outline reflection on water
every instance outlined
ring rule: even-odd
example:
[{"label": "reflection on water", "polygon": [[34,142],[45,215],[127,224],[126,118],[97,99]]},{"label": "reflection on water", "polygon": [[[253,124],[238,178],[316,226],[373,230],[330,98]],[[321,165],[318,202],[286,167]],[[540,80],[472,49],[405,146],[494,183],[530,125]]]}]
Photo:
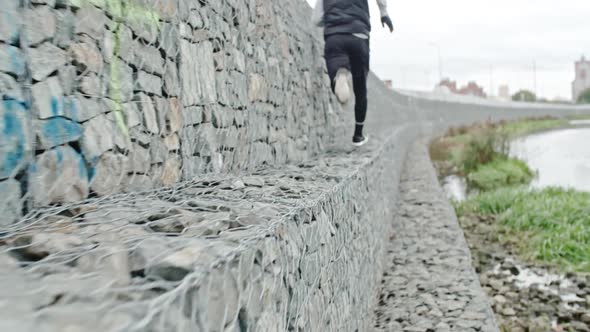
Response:
[{"label": "reflection on water", "polygon": [[584,120],[574,120],[570,121],[570,124],[576,126],[590,126],[590,119],[586,119]]},{"label": "reflection on water", "polygon": [[515,140],[511,145],[511,154],[525,161],[534,170],[538,171],[538,178],[533,182],[532,187],[541,188],[551,186],[558,186],[590,192],[590,149],[588,145],[590,141],[590,128],[573,128],[554,131],[528,136]]},{"label": "reflection on water", "polygon": [[459,176],[455,175],[451,175],[443,179],[442,185],[447,198],[454,201],[461,202],[466,200],[467,192],[467,184],[465,179]]}]

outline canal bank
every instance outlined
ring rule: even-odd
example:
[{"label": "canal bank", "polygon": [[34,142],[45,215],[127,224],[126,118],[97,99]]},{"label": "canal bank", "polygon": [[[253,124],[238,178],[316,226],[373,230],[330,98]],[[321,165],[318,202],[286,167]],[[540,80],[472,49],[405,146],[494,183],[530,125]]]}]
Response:
[{"label": "canal bank", "polygon": [[[506,156],[494,157],[495,161],[458,156],[457,150],[445,155],[448,146],[459,146],[459,150],[469,150],[474,144],[468,136],[490,130],[501,132],[507,128],[542,127],[539,121],[519,124],[509,123],[479,125],[475,127],[449,130],[447,137],[435,140],[431,146],[430,152],[446,190],[452,189],[459,194],[452,197],[467,200],[454,204],[472,253],[473,263],[480,277],[480,281],[491,301],[501,328],[507,331],[589,331],[590,325],[589,255],[588,243],[590,224],[588,217],[590,209],[590,194],[568,190],[545,187],[558,185],[583,190],[584,183],[583,172],[578,165],[587,165],[584,144],[588,140],[578,139],[587,133],[583,127],[569,128],[585,124],[568,124],[568,128],[552,132],[545,128],[539,133],[528,137],[522,130],[516,139],[493,143]],[[515,179],[515,170],[505,166],[510,158],[523,164],[534,176]],[[470,169],[461,164],[474,159],[481,163]],[[558,168],[552,172],[547,172],[546,167]],[[471,193],[465,196],[464,188]],[[554,147],[556,141],[562,143]]]}]

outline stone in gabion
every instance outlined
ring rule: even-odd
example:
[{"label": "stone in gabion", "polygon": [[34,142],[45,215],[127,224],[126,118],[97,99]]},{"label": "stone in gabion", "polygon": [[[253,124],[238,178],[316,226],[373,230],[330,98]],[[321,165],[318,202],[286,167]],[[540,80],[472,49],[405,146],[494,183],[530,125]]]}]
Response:
[{"label": "stone in gabion", "polygon": [[79,201],[86,198],[89,192],[88,183],[88,174],[84,160],[80,154],[70,147],[66,146],[61,146],[45,152],[38,157],[34,166],[35,170],[31,181],[34,200],[37,206],[44,206],[53,203],[66,203]]}]

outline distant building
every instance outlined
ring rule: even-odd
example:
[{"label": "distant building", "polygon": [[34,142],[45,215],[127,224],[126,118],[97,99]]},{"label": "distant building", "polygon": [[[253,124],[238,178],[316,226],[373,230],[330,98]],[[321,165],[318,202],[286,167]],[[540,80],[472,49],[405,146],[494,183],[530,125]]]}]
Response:
[{"label": "distant building", "polygon": [[449,93],[456,94],[465,95],[469,96],[486,97],[486,95],[482,87],[481,87],[475,82],[471,81],[465,86],[459,89],[457,87],[457,82],[449,79],[443,79],[435,88],[435,92],[444,93],[448,94]]},{"label": "distant building", "polygon": [[472,81],[465,86],[461,88],[458,92],[459,94],[463,95],[480,97],[485,98],[486,96],[483,87],[479,86],[476,82]]},{"label": "distant building", "polygon": [[572,89],[573,101],[576,102],[578,98],[586,89],[590,89],[590,61],[586,60],[584,56],[582,56],[581,60],[575,63],[575,79],[572,84]]},{"label": "distant building", "polygon": [[384,82],[385,86],[389,88],[390,89],[394,88],[393,87],[393,83],[392,80],[384,80]]},{"label": "distant building", "polygon": [[455,81],[451,81],[450,79],[443,79],[437,86],[434,90],[443,91],[447,91],[453,93],[458,93],[457,84]]},{"label": "distant building", "polygon": [[510,100],[511,98],[510,91],[508,85],[501,85],[499,88],[498,93],[498,97],[503,100]]}]

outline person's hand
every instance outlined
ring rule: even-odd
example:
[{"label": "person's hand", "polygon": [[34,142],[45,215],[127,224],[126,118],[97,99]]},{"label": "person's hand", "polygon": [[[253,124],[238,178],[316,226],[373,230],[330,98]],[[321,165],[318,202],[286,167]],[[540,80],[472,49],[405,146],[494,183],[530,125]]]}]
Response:
[{"label": "person's hand", "polygon": [[386,24],[389,29],[391,33],[392,31],[393,33],[394,29],[392,21],[389,16],[383,16],[381,19],[382,25],[384,28]]}]

